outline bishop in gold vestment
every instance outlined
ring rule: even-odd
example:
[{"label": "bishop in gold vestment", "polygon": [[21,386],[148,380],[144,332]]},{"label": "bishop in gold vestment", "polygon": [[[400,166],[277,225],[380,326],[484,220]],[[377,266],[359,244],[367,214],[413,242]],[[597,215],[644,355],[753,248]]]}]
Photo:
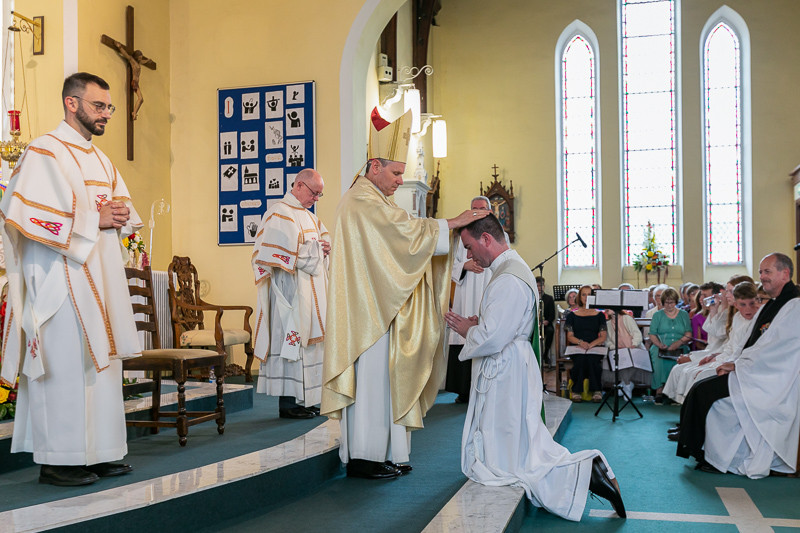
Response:
[{"label": "bishop in gold vestment", "polygon": [[370,138],[370,161],[364,176],[358,176],[341,201],[332,240],[321,414],[342,420],[341,461],[348,464],[348,475],[372,478],[390,478],[407,472],[411,467],[396,465],[409,460],[409,430],[423,428],[422,419],[435,400],[446,366],[444,354],[445,330],[443,314],[447,310],[451,261],[449,254],[449,229],[462,226],[483,213],[472,211],[452,220],[415,218],[396,205],[392,197],[402,180],[407,150],[410,112],[391,125],[373,111],[373,126]]}]

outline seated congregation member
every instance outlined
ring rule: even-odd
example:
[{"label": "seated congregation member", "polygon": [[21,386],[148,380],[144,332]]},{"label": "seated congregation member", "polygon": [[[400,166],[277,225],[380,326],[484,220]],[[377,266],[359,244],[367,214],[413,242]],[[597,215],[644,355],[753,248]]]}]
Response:
[{"label": "seated congregation member", "polygon": [[568,346],[565,354],[570,356],[573,363],[571,377],[573,381],[571,399],[576,402],[582,401],[582,393],[584,389],[584,379],[588,379],[593,402],[598,402],[602,401],[602,360],[607,352],[604,345],[607,337],[605,316],[603,312],[597,309],[590,309],[586,307],[586,301],[592,290],[591,286],[585,285],[579,289],[576,309],[568,315],[565,322],[566,336]]},{"label": "seated congregation member", "polygon": [[687,312],[677,308],[678,294],[675,289],[669,288],[662,292],[661,298],[663,309],[654,314],[650,327],[650,354],[653,370],[651,388],[655,390],[656,404],[662,400],[662,391],[671,369],[676,363],[679,354],[688,352],[691,339],[691,325]]},{"label": "seated congregation member", "polygon": [[690,315],[691,320],[693,341],[695,350],[705,349],[708,343],[707,332],[703,329],[703,325],[708,317],[710,309],[710,297],[722,291],[722,286],[715,282],[709,282],[700,286],[700,291],[695,295],[699,305],[694,315]]},{"label": "seated congregation member", "polygon": [[[662,296],[664,291],[670,287],[665,284],[660,284],[653,287],[652,294],[654,305],[645,313],[644,318],[652,320],[652,318],[656,312],[660,311],[663,307],[661,296]],[[649,338],[649,326],[644,328],[644,336]]]},{"label": "seated congregation member", "polygon": [[[614,355],[615,345],[619,350],[618,363],[619,369],[618,373],[620,381],[628,398],[632,397],[633,390],[636,383],[650,384],[652,377],[652,365],[650,361],[649,354],[642,341],[642,333],[634,318],[626,312],[616,313],[612,310],[606,310],[607,326],[607,336],[606,345],[608,349],[608,355],[603,362],[602,379],[604,385],[613,385],[615,380],[614,365]],[[614,325],[614,317],[617,313],[619,335],[617,344],[614,343],[617,338]]]},{"label": "seated congregation member", "polygon": [[698,303],[696,298],[699,293],[699,286],[695,284],[691,284],[686,290],[687,298],[686,306],[683,308],[689,313],[690,319],[699,309]]},{"label": "seated congregation member", "polygon": [[770,471],[792,473],[797,471],[798,439],[800,431],[800,360],[797,353],[800,342],[800,289],[792,282],[793,264],[789,257],[778,252],[763,257],[758,271],[764,288],[772,299],[761,308],[753,320],[744,348],[737,360],[720,365],[716,376],[697,383],[687,396],[682,409],[677,455],[681,457],[695,456],[700,470],[730,472],[756,479],[769,475]]},{"label": "seated congregation member", "polygon": [[479,317],[466,318],[449,311],[445,316],[448,325],[466,339],[459,358],[472,361],[472,388],[462,438],[461,466],[464,474],[475,482],[490,486],[521,485],[532,503],[566,519],[576,521],[581,519],[589,491],[610,501],[620,518],[627,516],[616,480],[600,450],[586,450],[573,453],[554,441],[541,418],[542,385],[540,372],[530,340],[535,331],[537,312],[537,289],[529,267],[516,251],[510,250],[503,237],[502,227],[494,216],[467,225],[460,236],[471,257],[485,268],[491,267],[494,273],[481,301]]},{"label": "seated congregation member", "polygon": [[543,308],[543,320],[544,344],[542,364],[555,364],[554,359],[551,363],[550,357],[551,347],[553,340],[555,329],[554,323],[556,318],[556,314],[555,303],[553,297],[545,292],[545,279],[541,276],[536,276],[536,281]]},{"label": "seated congregation member", "polygon": [[567,291],[565,295],[566,309],[563,314],[564,317],[571,312],[575,310],[578,306],[577,301],[578,293],[577,289],[572,288]]},{"label": "seated congregation member", "polygon": [[703,332],[705,331],[707,338],[706,350],[717,351],[720,349],[727,339],[727,334],[728,302],[724,294],[724,287],[720,285],[720,291],[714,294],[714,299],[709,305],[708,317],[702,325]]},{"label": "seated congregation member", "polygon": [[720,350],[712,352],[706,350],[694,352],[684,359],[679,359],[679,364],[673,367],[663,391],[664,395],[679,403],[683,403],[685,397],[695,382],[715,375],[716,368],[724,362],[735,360],[741,352],[746,341],[750,323],[760,306],[757,300],[757,290],[756,285],[748,281],[743,281],[736,285],[732,292],[733,304],[728,308],[735,310],[729,337]]}]

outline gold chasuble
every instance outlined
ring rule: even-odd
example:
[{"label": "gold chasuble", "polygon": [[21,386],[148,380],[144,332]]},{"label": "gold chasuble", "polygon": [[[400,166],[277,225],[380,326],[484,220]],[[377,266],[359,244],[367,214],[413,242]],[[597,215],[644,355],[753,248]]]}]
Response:
[{"label": "gold chasuble", "polygon": [[446,368],[444,352],[445,326],[443,315],[447,311],[452,260],[450,254],[434,256],[439,230],[437,220],[428,218],[414,218],[384,195],[365,177],[359,176],[340,202],[331,247],[328,304],[321,413],[340,420],[344,408],[354,403],[356,388],[354,362],[390,330],[389,375],[394,423],[405,426],[410,430],[423,428],[422,418],[433,404]]}]

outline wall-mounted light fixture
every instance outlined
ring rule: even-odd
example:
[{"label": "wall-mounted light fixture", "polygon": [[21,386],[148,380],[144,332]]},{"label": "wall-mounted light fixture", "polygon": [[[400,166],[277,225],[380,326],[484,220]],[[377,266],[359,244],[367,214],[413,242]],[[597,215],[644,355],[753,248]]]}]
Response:
[{"label": "wall-mounted light fixture", "polygon": [[31,33],[33,37],[33,55],[44,55],[44,16],[36,16],[32,19],[12,10],[12,24],[8,29],[15,32]]}]

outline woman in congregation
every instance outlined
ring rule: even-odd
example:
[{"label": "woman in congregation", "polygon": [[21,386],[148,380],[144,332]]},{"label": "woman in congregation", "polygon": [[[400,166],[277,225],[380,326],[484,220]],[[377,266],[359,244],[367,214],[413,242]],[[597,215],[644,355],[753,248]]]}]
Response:
[{"label": "woman in congregation", "polygon": [[662,391],[671,370],[676,364],[678,356],[689,352],[689,344],[692,338],[691,329],[691,323],[687,312],[677,308],[679,296],[676,290],[668,287],[661,295],[663,309],[655,313],[652,320],[649,333],[651,342],[650,351],[650,356],[653,369],[651,388],[655,390],[655,401],[658,405],[663,402]]},{"label": "woman in congregation", "polygon": [[577,289],[572,288],[567,291],[565,295],[566,307],[566,311],[564,312],[564,316],[574,311],[578,306],[577,301],[578,293]]},{"label": "woman in congregation", "polygon": [[[693,350],[700,350],[705,348],[707,341],[707,335],[702,326],[708,316],[709,308],[706,301],[706,297],[703,291],[699,290],[695,296],[695,307],[693,311],[690,315],[693,341]],[[708,298],[712,295],[708,293]]]},{"label": "woman in congregation", "polygon": [[570,372],[573,381],[571,399],[575,402],[581,402],[584,389],[584,380],[588,379],[592,402],[598,402],[602,401],[602,360],[606,353],[605,343],[607,336],[605,314],[597,309],[590,309],[586,307],[586,301],[592,290],[591,286],[585,285],[579,289],[576,309],[567,315],[565,323],[567,346],[566,355],[570,356],[574,366]]}]

